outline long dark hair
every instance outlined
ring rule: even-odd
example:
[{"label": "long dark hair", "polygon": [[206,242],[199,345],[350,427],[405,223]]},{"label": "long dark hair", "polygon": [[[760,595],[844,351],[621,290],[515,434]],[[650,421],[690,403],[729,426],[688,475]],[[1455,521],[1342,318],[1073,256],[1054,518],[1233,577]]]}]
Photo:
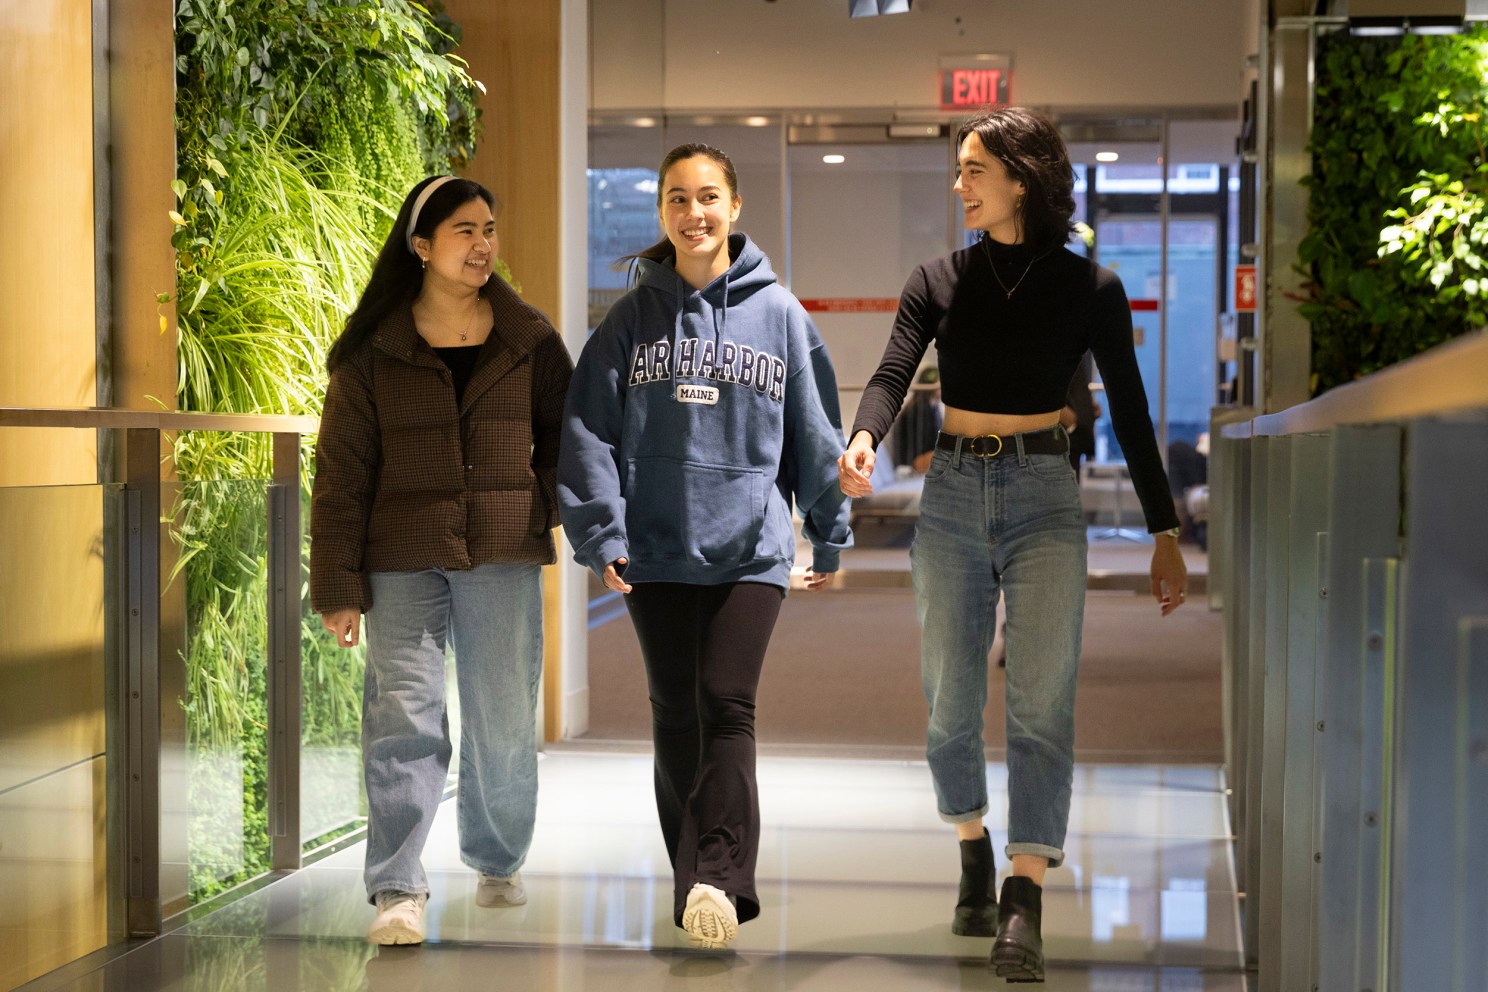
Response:
[{"label": "long dark hair", "polygon": [[1035,251],[1045,251],[1065,244],[1075,230],[1071,219],[1076,205],[1073,197],[1074,173],[1065,144],[1057,128],[1049,118],[1028,108],[1014,106],[994,109],[964,123],[957,134],[957,150],[970,133],[976,133],[989,154],[1001,161],[1011,178],[1024,184],[1026,190],[1017,219],[1025,242]]},{"label": "long dark hair", "polygon": [[[379,253],[370,276],[357,305],[348,317],[344,328],[327,355],[327,370],[332,371],[368,341],[383,318],[396,309],[410,304],[422,288],[424,273],[419,257],[408,247],[408,224],[413,205],[424,188],[442,177],[429,177],[414,186],[405,197],[393,227]],[[457,177],[434,191],[423,206],[412,232],[413,236],[429,238],[440,224],[463,205],[478,198],[495,210],[495,196],[480,183]]]},{"label": "long dark hair", "polygon": [[[664,194],[667,171],[677,163],[698,156],[708,157],[723,171],[731,201],[738,198],[738,184],[736,171],[728,155],[718,148],[702,143],[685,143],[674,148],[664,157],[657,171],[657,208],[660,212]],[[647,259],[658,262],[675,261],[675,246],[664,235],[660,241],[641,251],[618,259],[616,264],[622,264],[640,259]]]}]

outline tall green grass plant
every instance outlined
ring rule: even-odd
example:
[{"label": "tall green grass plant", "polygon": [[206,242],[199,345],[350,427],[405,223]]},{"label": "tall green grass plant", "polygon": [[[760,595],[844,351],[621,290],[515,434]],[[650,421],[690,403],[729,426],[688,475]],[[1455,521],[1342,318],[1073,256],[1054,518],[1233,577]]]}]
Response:
[{"label": "tall green grass plant", "polygon": [[[177,171],[174,245],[177,251],[178,403],[184,411],[320,415],[326,353],[356,300],[407,189],[426,173],[445,172],[470,156],[479,133],[475,83],[450,51],[459,29],[437,10],[402,0],[177,0]],[[188,635],[185,711],[189,748],[242,755],[241,868],[227,875],[240,839],[212,837],[223,828],[203,817],[191,833],[191,898],[197,901],[267,869],[265,732],[266,584],[264,488],[271,472],[269,436],[185,431],[175,441],[174,459],[183,484],[172,516],[180,557],[172,580],[185,583]],[[302,619],[303,744],[354,749],[359,742],[361,652],[336,649],[307,609]],[[211,817],[213,798],[192,794],[193,816]],[[314,450],[305,439],[303,493],[308,494]]]}]

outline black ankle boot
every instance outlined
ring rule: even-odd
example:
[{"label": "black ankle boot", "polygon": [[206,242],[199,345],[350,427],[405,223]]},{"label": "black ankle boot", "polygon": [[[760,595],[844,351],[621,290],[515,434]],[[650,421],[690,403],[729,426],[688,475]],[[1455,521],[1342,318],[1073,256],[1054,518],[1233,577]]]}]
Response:
[{"label": "black ankle boot", "polygon": [[952,930],[956,935],[990,937],[997,933],[998,912],[995,883],[996,867],[989,836],[985,831],[980,839],[960,842],[961,874],[959,893]]},{"label": "black ankle boot", "polygon": [[1010,983],[1044,982],[1044,962],[1040,930],[1042,887],[1025,877],[1009,876],[1003,883],[998,909],[999,924],[988,967]]}]

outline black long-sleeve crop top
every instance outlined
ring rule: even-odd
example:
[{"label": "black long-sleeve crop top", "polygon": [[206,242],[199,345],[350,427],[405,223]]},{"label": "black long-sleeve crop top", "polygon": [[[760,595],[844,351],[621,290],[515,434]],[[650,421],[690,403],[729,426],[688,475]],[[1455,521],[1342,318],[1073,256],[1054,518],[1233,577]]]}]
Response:
[{"label": "black long-sleeve crop top", "polygon": [[1055,412],[1064,406],[1067,388],[1085,351],[1092,351],[1104,382],[1107,405],[1150,531],[1157,532],[1178,526],[1135,354],[1129,302],[1116,273],[1061,247],[1037,256],[1025,245],[1004,245],[984,237],[980,243],[918,266],[907,280],[889,341],[878,368],[865,389],[850,437],[867,430],[876,445],[889,431],[926,349],[933,340],[937,348],[942,399],[948,406],[979,413],[1020,415]]}]

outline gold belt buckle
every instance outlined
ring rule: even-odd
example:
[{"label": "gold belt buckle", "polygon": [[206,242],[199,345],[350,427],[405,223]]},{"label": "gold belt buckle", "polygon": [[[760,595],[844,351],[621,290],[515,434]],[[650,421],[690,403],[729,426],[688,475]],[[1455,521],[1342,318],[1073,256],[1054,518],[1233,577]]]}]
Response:
[{"label": "gold belt buckle", "polygon": [[997,440],[997,449],[993,451],[984,454],[983,457],[997,457],[1003,449],[1003,440],[1000,435],[992,434],[978,436],[977,441],[986,438],[991,438]]}]

